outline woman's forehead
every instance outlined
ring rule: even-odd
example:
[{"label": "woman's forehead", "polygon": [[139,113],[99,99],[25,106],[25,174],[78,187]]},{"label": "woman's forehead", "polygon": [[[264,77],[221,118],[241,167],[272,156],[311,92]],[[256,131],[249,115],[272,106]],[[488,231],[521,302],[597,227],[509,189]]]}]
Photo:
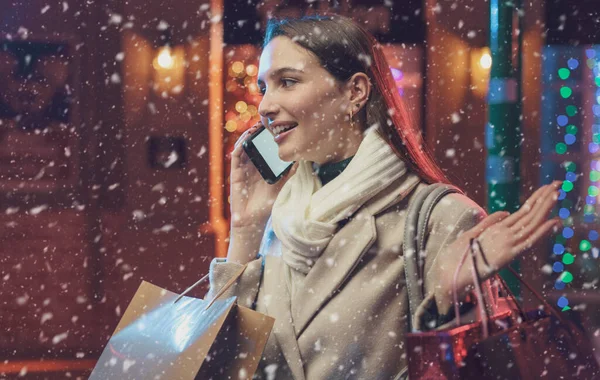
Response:
[{"label": "woman's forehead", "polygon": [[306,50],[292,41],[292,40],[286,37],[279,36],[270,41],[263,50],[260,57],[259,66],[258,78],[264,80],[273,73],[280,72],[282,68],[289,68],[300,71],[307,72],[314,68],[318,63],[314,56]]}]

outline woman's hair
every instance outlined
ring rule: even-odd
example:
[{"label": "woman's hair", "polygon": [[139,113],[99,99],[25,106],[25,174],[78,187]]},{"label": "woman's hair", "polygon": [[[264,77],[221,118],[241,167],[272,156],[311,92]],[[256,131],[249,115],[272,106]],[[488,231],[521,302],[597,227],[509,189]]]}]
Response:
[{"label": "woman's hair", "polygon": [[399,157],[405,161],[410,169],[417,174],[427,183],[450,183],[435,161],[431,153],[422,140],[421,133],[412,120],[404,102],[398,92],[388,64],[380,45],[372,35],[352,20],[338,15],[315,15],[294,19],[270,19],[267,25],[263,48],[276,36],[286,36],[316,56],[322,66],[335,78],[343,84],[359,71],[367,74],[372,84],[371,93],[367,102],[358,115],[368,128],[377,125],[382,135]]}]

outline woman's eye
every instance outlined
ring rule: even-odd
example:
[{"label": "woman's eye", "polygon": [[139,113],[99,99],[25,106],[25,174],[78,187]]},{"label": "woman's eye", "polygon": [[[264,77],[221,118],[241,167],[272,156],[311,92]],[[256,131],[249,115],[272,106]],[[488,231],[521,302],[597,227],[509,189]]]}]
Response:
[{"label": "woman's eye", "polygon": [[[297,83],[297,81],[292,79],[281,79],[282,86],[285,88],[292,86]],[[259,90],[260,94],[264,96],[266,92],[266,87],[262,88],[259,87]]]},{"label": "woman's eye", "polygon": [[[291,79],[283,79],[281,80],[284,85],[284,87],[289,87],[296,83],[296,81]],[[287,84],[287,83],[292,83],[288,85]]]}]

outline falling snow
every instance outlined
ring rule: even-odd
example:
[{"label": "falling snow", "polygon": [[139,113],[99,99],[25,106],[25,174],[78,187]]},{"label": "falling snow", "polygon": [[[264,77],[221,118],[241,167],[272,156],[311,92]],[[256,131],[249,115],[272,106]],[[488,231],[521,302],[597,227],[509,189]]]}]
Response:
[{"label": "falling snow", "polygon": [[[237,1],[239,8],[217,13],[208,1],[187,4],[174,2],[24,1],[14,0],[3,11],[0,51],[0,268],[3,330],[0,339],[10,377],[33,378],[40,363],[20,360],[34,351],[75,361],[94,361],[125,314],[142,280],[179,293],[208,272],[215,254],[231,257],[230,249],[242,240],[241,250],[254,258],[262,247],[280,247],[277,234],[264,228],[285,181],[268,186],[237,140],[254,123],[278,120],[302,121],[276,151],[283,154],[296,135],[304,144],[288,148],[289,161],[334,161],[353,154],[346,97],[333,98],[338,81],[328,70],[345,69],[348,62],[368,70],[370,89],[366,103],[387,94],[407,107],[369,103],[352,121],[360,126],[356,136],[375,130],[396,142],[402,158],[427,146],[449,181],[462,188],[472,201],[487,210],[516,207],[505,195],[512,183],[507,162],[519,162],[519,202],[550,180],[564,180],[558,207],[546,213],[560,218],[560,226],[544,237],[545,245],[519,257],[524,278],[534,278],[541,294],[567,316],[576,315],[597,346],[600,338],[597,303],[591,299],[600,286],[598,223],[600,128],[600,12],[585,2],[553,1],[540,12],[533,3],[518,12],[523,28],[511,27],[513,43],[523,40],[523,67],[517,71],[517,46],[496,42],[514,55],[509,63],[490,44],[489,1],[405,3],[389,0],[374,2],[328,2],[321,0],[282,3]],[[397,222],[406,210],[377,203],[363,207],[374,213],[367,226],[373,238],[349,273],[341,275],[354,248],[365,236],[354,227],[365,221],[346,210],[335,226],[326,252],[335,252],[312,264],[324,266],[327,275],[294,289],[293,276],[285,277],[287,290],[322,305],[306,326],[299,344],[300,356],[328,362],[338,378],[374,378],[361,370],[386,368],[380,353],[391,347],[404,362],[408,355],[422,355],[427,347],[404,348],[404,332],[383,323],[404,304],[403,242],[404,222]],[[260,46],[267,20],[316,10],[341,12],[386,41],[380,45],[390,67],[383,66],[390,91],[376,91],[380,83],[369,70],[380,68],[373,51],[360,52],[345,34],[338,58],[305,83],[264,83],[265,96],[257,92],[258,73],[264,70]],[[261,276],[251,270],[261,267],[261,261],[250,262],[243,275],[263,279],[242,290],[243,276],[229,292],[250,291],[236,302],[250,306],[256,301],[271,310],[285,303],[273,289],[257,289],[273,276],[272,262],[280,261],[282,252],[270,252]],[[111,353],[102,365],[129,376],[165,359],[158,351],[132,359]],[[517,103],[492,103],[505,94],[499,67],[525,78],[520,115],[512,112]],[[290,41],[306,45],[332,42],[325,25],[312,25]],[[286,377],[288,367],[265,360],[258,368],[262,379],[275,380]],[[434,220],[427,232],[455,236],[458,219],[444,225]],[[292,318],[276,319],[277,329],[306,317],[303,306],[291,303]],[[172,330],[178,345],[194,325],[193,317]],[[316,189],[330,189],[315,172],[304,179]],[[341,200],[358,188],[346,182],[333,194]],[[380,337],[372,353],[360,344],[367,334]],[[243,167],[234,177],[232,153],[237,146]],[[212,277],[189,294],[192,298],[204,296]],[[381,191],[400,200],[407,194],[389,186]],[[322,293],[328,277],[340,282],[340,288]],[[253,374],[243,367],[231,378],[250,379]],[[252,349],[236,352],[239,359],[252,360]],[[376,312],[360,306],[362,298],[372,300]],[[428,167],[415,162],[407,169],[415,173]],[[391,301],[375,299],[382,289],[391,295]],[[244,225],[246,234],[236,235],[232,224]],[[362,284],[353,284],[355,271],[362,271]],[[64,378],[85,378],[76,371],[69,371]],[[495,320],[494,327],[508,328],[507,321]],[[518,126],[522,134],[512,141],[510,134]],[[146,299],[146,318],[155,305]],[[349,292],[351,304],[337,302]],[[411,129],[425,131],[422,141]],[[310,131],[316,131],[319,137],[309,141]],[[540,376],[551,378],[553,374],[544,369]],[[240,267],[227,261],[221,268]],[[209,39],[223,32],[223,41]],[[362,168],[367,183],[370,167]],[[164,379],[162,373],[143,378]],[[439,205],[454,207],[446,198]],[[309,208],[296,214],[313,215]],[[506,143],[516,141],[518,152]],[[162,288],[160,298],[172,294]]]}]

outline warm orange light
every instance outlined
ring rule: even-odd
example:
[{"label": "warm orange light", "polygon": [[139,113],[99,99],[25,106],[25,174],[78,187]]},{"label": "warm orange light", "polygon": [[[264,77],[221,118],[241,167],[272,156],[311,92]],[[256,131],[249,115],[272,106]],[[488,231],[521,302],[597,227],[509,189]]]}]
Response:
[{"label": "warm orange light", "polygon": [[248,85],[248,89],[251,95],[252,94],[258,94],[259,92],[259,88],[257,84],[255,83],[251,83]]},{"label": "warm orange light", "polygon": [[233,132],[237,130],[238,126],[236,120],[231,120],[226,122],[225,129],[229,132]]},{"label": "warm orange light", "polygon": [[247,103],[243,101],[238,101],[235,106],[236,111],[240,112],[238,113],[242,113],[246,112],[246,111],[248,107]]},{"label": "warm orange light", "polygon": [[232,64],[232,70],[235,74],[239,74],[238,75],[244,71],[244,65],[242,62],[238,61],[237,61]]},{"label": "warm orange light", "polygon": [[175,60],[170,48],[168,46],[161,49],[157,57],[156,62],[155,68],[169,69],[173,68],[175,64]]},{"label": "warm orange light", "polygon": [[228,80],[225,87],[227,92],[233,92],[237,89],[238,85],[236,81],[234,80]]},{"label": "warm orange light", "polygon": [[246,76],[243,81],[245,86],[248,87],[253,83],[255,83],[255,78],[254,78],[250,76]]},{"label": "warm orange light", "polygon": [[484,69],[490,69],[492,64],[492,60],[491,56],[488,52],[484,52],[481,56],[480,60],[479,61],[480,66]]},{"label": "warm orange light", "polygon": [[252,117],[251,113],[246,111],[247,112],[243,112],[240,116],[240,119],[245,122],[248,122]]},{"label": "warm orange light", "polygon": [[487,96],[489,85],[490,69],[492,65],[492,59],[489,47],[485,47],[481,48],[472,48],[470,51],[470,89],[475,95],[483,99]]},{"label": "warm orange light", "polygon": [[250,76],[256,76],[258,71],[257,65],[251,64],[246,67],[246,74]]},{"label": "warm orange light", "polygon": [[154,69],[153,87],[156,93],[160,94],[164,97],[181,94],[184,88],[185,76],[185,50],[183,46],[175,46],[173,47],[165,46],[160,48],[152,62]]}]

